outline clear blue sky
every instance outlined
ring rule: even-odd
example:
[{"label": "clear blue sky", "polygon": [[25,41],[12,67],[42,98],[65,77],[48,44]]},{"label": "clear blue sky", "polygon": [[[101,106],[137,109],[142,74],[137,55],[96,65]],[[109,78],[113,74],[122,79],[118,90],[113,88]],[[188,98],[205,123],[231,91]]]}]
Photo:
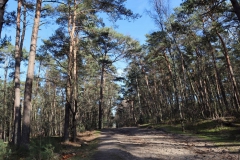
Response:
[{"label": "clear blue sky", "polygon": [[[137,40],[142,44],[144,43],[145,39],[145,35],[157,29],[152,19],[145,13],[146,9],[148,10],[151,8],[149,2],[149,0],[127,0],[126,5],[126,7],[130,9],[135,13],[139,13],[142,17],[136,20],[130,22],[121,20],[116,23],[118,27],[119,28],[116,28],[117,31],[123,34],[128,35]],[[38,46],[42,45],[41,44],[41,39],[46,39],[50,36],[52,35],[56,28],[56,26],[49,24],[40,27],[39,33]],[[32,30],[32,27],[33,19],[27,28],[24,46],[28,51],[30,47],[30,42]],[[16,43],[15,42],[15,26],[10,26],[12,27],[4,27],[2,33],[2,38],[5,34],[12,37],[12,44]],[[12,11],[17,9],[17,4],[16,0],[9,0],[7,7],[7,11]],[[183,0],[169,0],[170,4],[170,9],[172,9],[178,6],[179,6],[182,1]],[[119,63],[118,65],[117,65],[121,71],[123,67]],[[111,27],[112,24],[106,22],[106,26]],[[4,73],[3,72],[2,68],[0,68],[0,74]],[[22,66],[22,69],[25,70],[27,66]]]},{"label": "clear blue sky", "polygon": [[[135,13],[139,13],[142,17],[136,20],[129,22],[125,20],[125,21],[122,20],[117,22],[118,28],[116,28],[117,31],[124,34],[129,35],[135,39],[139,40],[142,43],[144,43],[145,37],[145,35],[151,32],[152,31],[156,30],[153,20],[147,15],[145,14],[145,10],[148,9],[149,11],[150,7],[149,0],[127,0],[126,5],[126,7],[130,9]],[[55,29],[55,26],[50,25],[40,26],[39,37],[38,41],[40,44],[41,40],[41,39],[45,39],[52,35]],[[11,36],[14,44],[15,36],[15,29],[12,27],[4,27],[2,35],[6,34]],[[32,29],[32,25],[31,23],[28,27],[26,36],[26,40],[24,45],[28,51],[29,47],[29,45]],[[9,0],[7,8],[8,11],[12,11],[17,9],[17,4],[16,0]],[[179,6],[182,1],[183,0],[169,0],[171,9],[176,7]],[[108,26],[112,24],[107,23],[107,27]]]},{"label": "clear blue sky", "polygon": [[[136,20],[130,22],[126,21],[118,21],[117,24],[119,26],[116,30],[121,33],[128,35],[137,40],[140,41],[141,44],[143,44],[145,40],[145,35],[157,29],[152,19],[147,15],[145,11],[151,9],[151,7],[149,3],[149,0],[127,0],[126,6],[132,10],[134,12],[132,13],[137,13],[141,15],[142,17]],[[174,8],[179,6],[182,1],[183,0],[168,0],[169,1],[171,10]],[[164,0],[164,1],[168,1],[166,0]]]}]

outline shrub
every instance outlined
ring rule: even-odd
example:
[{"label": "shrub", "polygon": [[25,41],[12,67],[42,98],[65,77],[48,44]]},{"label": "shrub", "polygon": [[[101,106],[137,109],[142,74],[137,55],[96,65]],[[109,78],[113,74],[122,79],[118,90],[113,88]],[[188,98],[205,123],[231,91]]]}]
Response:
[{"label": "shrub", "polygon": [[8,144],[3,142],[4,141],[0,140],[0,160],[1,158],[5,159],[9,159],[9,155],[10,156],[12,151],[11,150],[8,146]]},{"label": "shrub", "polygon": [[40,140],[35,140],[37,141],[32,141],[29,148],[29,158],[27,159],[32,160],[53,160],[54,158],[54,147],[53,145],[48,143],[44,143],[42,144]]}]

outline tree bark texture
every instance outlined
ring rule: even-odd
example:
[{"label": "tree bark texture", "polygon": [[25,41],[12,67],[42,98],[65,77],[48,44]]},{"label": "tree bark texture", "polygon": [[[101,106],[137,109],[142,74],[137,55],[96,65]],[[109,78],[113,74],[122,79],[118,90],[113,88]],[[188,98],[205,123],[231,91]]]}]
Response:
[{"label": "tree bark texture", "polygon": [[2,28],[4,21],[4,15],[6,3],[9,1],[7,0],[0,0],[0,38],[1,36]]},{"label": "tree bark texture", "polygon": [[98,119],[99,117],[98,122],[98,128],[101,129],[102,129],[102,116],[103,118],[102,111],[103,97],[103,89],[104,85],[103,87],[104,82],[104,78],[105,64],[102,64],[101,69],[100,85],[100,91],[99,106],[99,115]]},{"label": "tree bark texture", "polygon": [[30,124],[31,110],[32,90],[33,81],[34,75],[34,70],[37,42],[39,26],[41,12],[42,0],[37,0],[36,5],[36,9],[35,14],[34,23],[32,31],[31,43],[29,57],[27,75],[25,84],[24,99],[24,106],[23,115],[22,134],[22,145],[28,148],[30,139]]},{"label": "tree bark texture", "polygon": [[226,60],[228,71],[229,69],[229,74],[232,84],[234,92],[234,96],[236,108],[238,111],[240,108],[240,101],[239,97],[240,98],[238,89],[236,80],[234,74],[230,59],[226,45],[221,35],[217,32],[216,33],[219,38],[222,45],[224,54]]},{"label": "tree bark texture", "polygon": [[[21,61],[20,44],[20,28],[21,14],[22,0],[18,0],[17,18],[16,38],[15,43],[15,73],[14,77],[15,87],[15,95],[14,104],[15,112],[14,127],[13,142],[15,145],[19,145],[19,140],[21,133],[21,124],[20,126],[19,124],[19,119],[21,116],[20,114],[19,116],[20,110],[20,96],[21,98],[20,91],[20,69]],[[20,127],[19,129],[19,125]]]}]

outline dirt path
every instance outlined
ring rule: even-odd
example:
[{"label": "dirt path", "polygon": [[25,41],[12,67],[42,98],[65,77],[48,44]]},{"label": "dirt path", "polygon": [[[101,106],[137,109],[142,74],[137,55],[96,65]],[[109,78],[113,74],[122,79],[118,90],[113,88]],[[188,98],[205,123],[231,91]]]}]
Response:
[{"label": "dirt path", "polygon": [[191,137],[182,135],[176,135],[164,132],[165,131],[158,131],[150,129],[132,128],[122,128],[120,129],[106,129],[102,131],[102,135],[100,139],[100,143],[98,149],[96,153],[93,157],[93,160],[236,160],[240,159],[238,154],[232,152],[230,151],[234,149],[230,147],[233,147],[236,151],[236,146],[230,146],[232,145],[227,146],[217,147],[209,142]]}]

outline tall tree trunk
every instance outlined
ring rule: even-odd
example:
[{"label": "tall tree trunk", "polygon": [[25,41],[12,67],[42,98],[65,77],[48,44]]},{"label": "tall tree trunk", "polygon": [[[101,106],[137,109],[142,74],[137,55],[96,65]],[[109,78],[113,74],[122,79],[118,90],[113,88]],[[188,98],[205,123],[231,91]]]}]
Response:
[{"label": "tall tree trunk", "polygon": [[98,119],[99,117],[98,122],[98,128],[101,129],[102,129],[102,116],[103,118],[102,111],[103,97],[103,89],[104,85],[103,87],[104,82],[104,78],[105,64],[103,63],[101,67],[101,71],[100,84],[100,91],[99,106],[99,115]]},{"label": "tall tree trunk", "polygon": [[56,119],[56,115],[57,117],[56,112],[56,100],[57,102],[56,95],[56,85],[54,82],[53,87],[53,95],[52,110],[51,112],[52,116],[52,123],[51,121],[52,125],[52,135],[55,136],[57,135],[57,129],[56,122],[57,124]]},{"label": "tall tree trunk", "polygon": [[185,130],[183,117],[181,104],[179,102],[179,93],[176,82],[177,76],[175,66],[175,55],[172,54],[170,49],[168,48],[170,56],[171,56],[173,63],[174,70],[174,74],[173,74],[170,63],[166,55],[166,53],[164,53],[164,57],[166,61],[168,66],[168,70],[170,74],[172,82],[173,82],[173,87],[172,87],[175,97],[174,96],[175,100],[175,104],[177,105],[179,112],[180,119],[181,123],[182,131],[184,132]]},{"label": "tall tree trunk", "polygon": [[0,36],[1,38],[1,33],[3,24],[4,22],[4,15],[6,3],[9,1],[7,0],[0,0]]},{"label": "tall tree trunk", "polygon": [[137,89],[136,87],[137,91],[138,103],[139,103],[140,117],[142,114],[142,107],[140,93],[139,84],[138,79],[136,74],[135,82],[136,80],[136,85]]},{"label": "tall tree trunk", "polygon": [[78,36],[77,36],[78,34],[77,33],[75,38],[74,39],[73,59],[73,110],[72,125],[73,125],[72,128],[72,138],[73,142],[76,142],[77,138],[76,140],[77,134],[77,123],[78,107],[77,99],[78,97],[78,86],[77,79],[78,81],[77,76],[77,46],[76,46],[78,42]]},{"label": "tall tree trunk", "polygon": [[240,101],[239,97],[240,98],[238,89],[235,77],[233,71],[232,66],[230,60],[230,59],[226,45],[221,35],[217,32],[216,33],[218,36],[221,42],[223,49],[224,55],[226,60],[228,71],[229,69],[229,74],[232,84],[234,92],[234,96],[236,108],[239,112],[240,106]]},{"label": "tall tree trunk", "polygon": [[71,78],[68,78],[68,80],[66,90],[66,99],[65,110],[64,125],[63,141],[66,142],[70,141],[69,140],[69,124],[70,112],[71,104],[70,102],[71,96],[69,85],[70,87],[70,81],[69,79]]},{"label": "tall tree trunk", "polygon": [[[73,66],[74,59],[73,55],[74,47],[75,42],[74,44],[75,23],[75,18],[76,14],[75,7],[73,14],[72,11],[70,1],[68,3],[68,15],[69,13],[68,22],[68,32],[70,36],[70,43],[68,57],[68,77],[66,91],[66,98],[65,111],[65,115],[64,130],[63,141],[65,142],[69,141],[70,117],[70,112],[71,110],[73,114],[72,106],[73,108],[73,87],[74,86],[73,81]],[[75,6],[76,1],[74,0],[74,8]],[[74,114],[73,115],[74,117]],[[73,122],[73,119],[72,120]]]},{"label": "tall tree trunk", "polygon": [[154,99],[156,100],[157,110],[157,123],[161,122],[162,120],[162,115],[163,117],[162,112],[162,105],[163,107],[162,103],[162,99],[158,91],[159,91],[158,86],[156,81],[157,81],[156,75],[156,71],[154,68],[153,84],[154,82],[154,93],[155,97]]},{"label": "tall tree trunk", "polygon": [[2,129],[2,138],[5,143],[7,139],[6,140],[7,136],[7,116],[8,118],[7,113],[7,79],[8,71],[9,63],[8,56],[6,56],[5,59],[4,74],[4,80],[3,89],[4,93],[3,98],[3,111],[2,115],[3,113]]},{"label": "tall tree trunk", "polygon": [[[155,109],[154,113],[158,113],[157,108],[156,100],[153,98],[155,98],[152,94],[151,90],[150,89],[148,77],[148,75],[147,75],[145,70],[143,66],[143,62],[141,60],[140,62],[142,73],[144,76],[144,78],[148,92],[148,96],[151,103],[149,103],[149,107],[152,109]],[[154,105],[152,105],[153,102]]]},{"label": "tall tree trunk", "polygon": [[[225,92],[221,79],[220,74],[217,67],[216,60],[214,53],[215,52],[213,47],[212,46],[210,42],[209,41],[209,45],[211,50],[210,53],[211,51],[212,62],[213,60],[214,71],[215,71],[214,73],[216,81],[217,93],[219,96],[220,94],[220,92],[221,90],[221,96],[223,99],[223,101],[227,110],[229,111],[228,101],[227,100]],[[224,112],[222,106],[220,106],[221,108],[222,114],[224,114]],[[220,90],[219,92],[219,88]]]},{"label": "tall tree trunk", "polygon": [[30,125],[31,107],[32,91],[32,87],[34,75],[34,68],[36,51],[39,26],[41,11],[42,0],[37,0],[36,7],[34,22],[32,33],[30,50],[29,57],[27,75],[25,84],[24,99],[24,105],[23,116],[22,135],[22,145],[28,148],[29,143],[30,139]]},{"label": "tall tree trunk", "polygon": [[16,38],[15,45],[15,73],[14,77],[15,87],[15,95],[14,104],[15,112],[14,127],[13,142],[15,145],[19,145],[19,140],[21,133],[21,125],[18,123],[20,122],[19,120],[21,116],[19,115],[20,111],[20,96],[21,98],[20,91],[20,67],[21,63],[20,38],[20,24],[21,18],[20,20],[21,14],[22,0],[18,0],[17,18]]}]

